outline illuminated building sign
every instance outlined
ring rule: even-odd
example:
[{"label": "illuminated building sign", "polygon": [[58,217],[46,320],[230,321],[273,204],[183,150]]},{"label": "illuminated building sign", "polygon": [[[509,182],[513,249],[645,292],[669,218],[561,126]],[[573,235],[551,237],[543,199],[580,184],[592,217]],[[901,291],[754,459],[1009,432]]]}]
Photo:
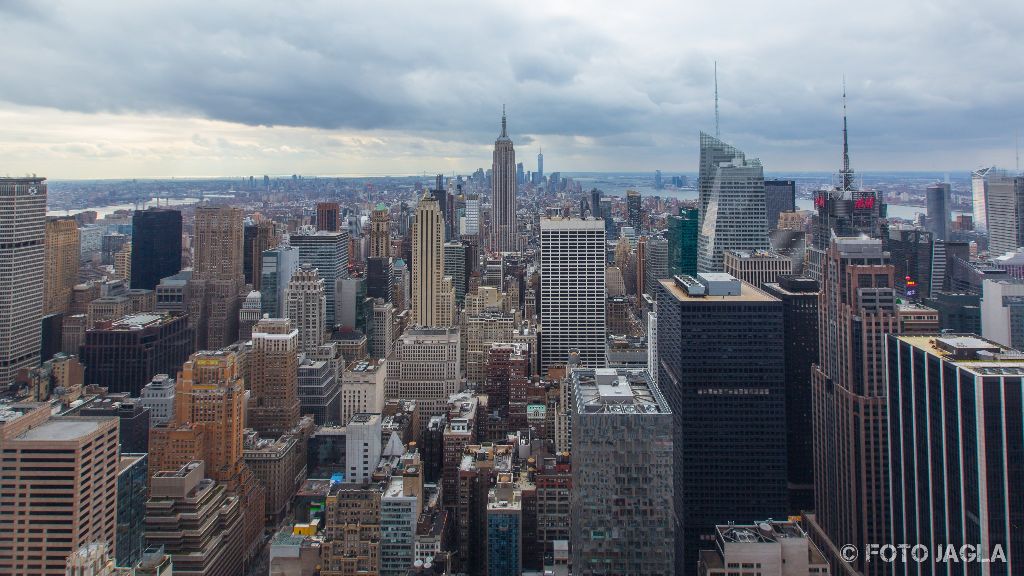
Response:
[{"label": "illuminated building sign", "polygon": [[872,196],[869,196],[856,199],[854,203],[854,209],[859,210],[869,210],[874,208],[875,204],[875,198]]}]

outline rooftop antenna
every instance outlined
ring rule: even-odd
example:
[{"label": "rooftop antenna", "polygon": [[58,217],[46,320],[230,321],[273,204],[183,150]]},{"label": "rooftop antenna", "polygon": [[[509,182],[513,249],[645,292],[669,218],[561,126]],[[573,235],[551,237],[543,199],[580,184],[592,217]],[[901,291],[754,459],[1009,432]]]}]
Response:
[{"label": "rooftop antenna", "polygon": [[501,137],[507,137],[506,122],[506,117],[505,106],[503,103],[502,112],[502,128]]},{"label": "rooftop antenna", "polygon": [[719,109],[719,97],[718,93],[717,70],[717,59],[714,63],[714,86],[715,94],[714,92],[715,104],[715,126],[716,138],[720,138]]},{"label": "rooftop antenna", "polygon": [[848,140],[847,119],[846,96],[846,91],[845,74],[843,77],[843,93],[842,97],[843,103],[843,167],[841,171],[843,190],[850,190],[853,182],[853,172],[850,167]]}]

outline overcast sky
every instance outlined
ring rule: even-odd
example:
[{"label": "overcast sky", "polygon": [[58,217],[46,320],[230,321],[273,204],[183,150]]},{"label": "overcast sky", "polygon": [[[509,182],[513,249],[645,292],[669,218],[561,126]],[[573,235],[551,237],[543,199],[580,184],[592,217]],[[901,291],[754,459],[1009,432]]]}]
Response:
[{"label": "overcast sky", "polygon": [[171,2],[0,0],[3,46],[0,52],[0,175],[36,173],[54,178],[228,176],[272,174],[370,174],[468,171],[488,166],[504,102],[519,160],[533,170],[538,147],[545,148],[546,170],[695,170],[699,130],[714,131],[713,62],[718,61],[722,138],[762,160],[769,171],[834,170],[840,161],[842,76],[846,75],[853,166],[860,170],[955,170],[988,164],[1015,165],[1015,131],[1024,125],[1024,41],[1024,1],[857,0],[525,2],[180,0]]}]

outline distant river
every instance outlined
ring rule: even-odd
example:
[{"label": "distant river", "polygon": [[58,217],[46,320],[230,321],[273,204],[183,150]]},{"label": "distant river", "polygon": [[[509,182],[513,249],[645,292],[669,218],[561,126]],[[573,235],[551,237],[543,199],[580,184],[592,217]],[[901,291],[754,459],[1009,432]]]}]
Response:
[{"label": "distant river", "polygon": [[[887,211],[887,217],[896,218],[913,221],[918,213],[925,214],[927,208],[920,206],[900,205],[891,203],[886,205]],[[640,186],[632,188],[641,190],[642,195],[654,195],[671,196],[676,198],[693,200],[697,199],[698,194],[696,189],[689,189],[675,190],[669,189],[657,191],[652,187],[645,187]],[[797,197],[797,208],[801,210],[814,210],[812,198],[805,198]],[[958,214],[970,214],[969,212],[953,211],[951,217],[955,219]]]},{"label": "distant river", "polygon": [[[112,214],[119,210],[126,210],[143,209],[157,206],[157,198],[153,198],[143,203],[130,203],[93,207],[80,208],[65,210],[48,210],[46,215],[53,216],[62,216],[73,215],[87,211],[93,211],[97,212],[99,218],[103,218]],[[159,201],[159,206],[177,206],[194,204],[200,201],[198,198],[161,198]]]},{"label": "distant river", "polygon": [[[926,214],[926,208],[921,206],[899,205],[890,203],[886,205],[886,214],[888,218],[898,218],[910,221],[914,221],[918,214]],[[812,198],[797,198],[797,208],[801,210],[814,210]],[[954,219],[961,214],[970,214],[962,211],[953,211],[950,218]]]}]

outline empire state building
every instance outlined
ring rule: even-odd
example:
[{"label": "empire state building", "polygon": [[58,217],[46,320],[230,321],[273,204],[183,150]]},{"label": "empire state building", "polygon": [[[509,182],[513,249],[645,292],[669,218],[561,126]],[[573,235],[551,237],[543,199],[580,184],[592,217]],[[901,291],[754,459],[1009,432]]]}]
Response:
[{"label": "empire state building", "polygon": [[516,192],[517,186],[515,153],[512,140],[507,135],[506,117],[503,109],[501,134],[496,140],[493,154],[492,177],[492,224],[490,248],[493,252],[512,252],[519,251],[516,221]]}]

